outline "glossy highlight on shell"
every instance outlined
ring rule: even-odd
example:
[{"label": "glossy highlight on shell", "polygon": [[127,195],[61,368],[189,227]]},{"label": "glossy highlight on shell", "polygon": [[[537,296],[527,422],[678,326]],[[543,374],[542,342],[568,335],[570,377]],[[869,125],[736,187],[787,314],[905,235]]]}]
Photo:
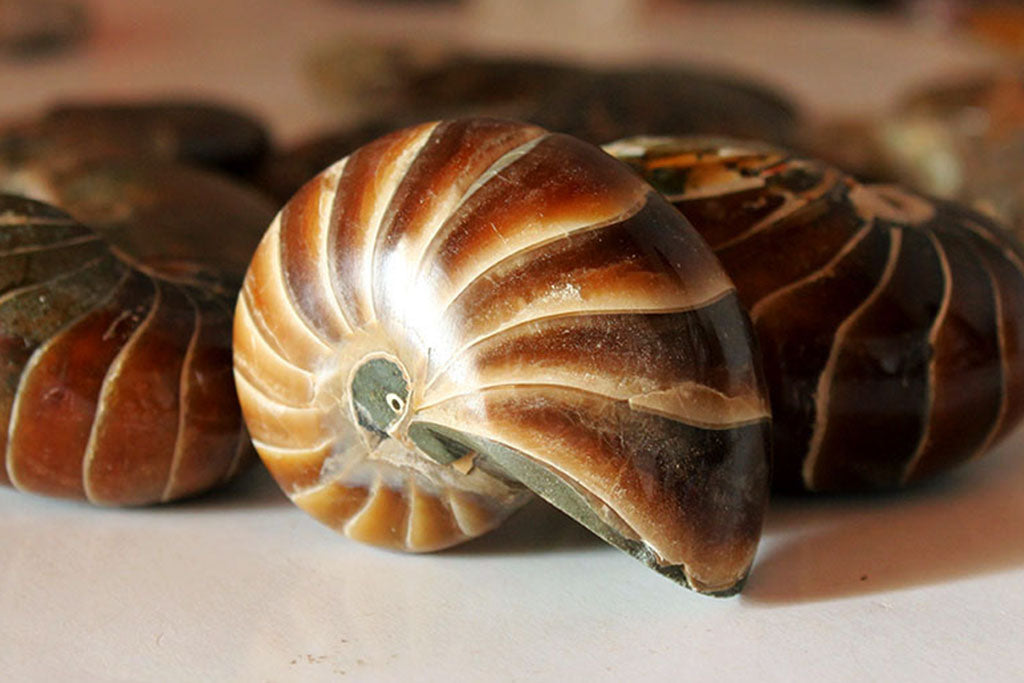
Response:
[{"label": "glossy highlight on shell", "polygon": [[420,125],[381,138],[327,169],[304,186],[275,219],[252,260],[235,316],[235,374],[243,412],[259,454],[285,492],[313,517],[356,540],[403,550],[428,551],[450,546],[494,528],[535,491],[610,542],[672,578],[703,592],[735,593],[749,569],[758,538],[768,490],[768,407],[748,324],[729,278],[673,208],[623,166],[586,143],[524,124],[490,119],[467,119]]},{"label": "glossy highlight on shell", "polygon": [[85,499],[101,505],[143,505],[191,496],[228,480],[250,459],[251,449],[237,405],[230,365],[231,300],[201,283],[169,279],[140,269],[124,253],[115,253],[99,235],[54,207],[20,197],[0,195],[0,423],[1,482],[38,495]]},{"label": "glossy highlight on shell", "polygon": [[824,164],[749,143],[693,138],[636,138],[609,145],[607,150],[627,162],[671,201],[709,243],[736,285],[755,325],[771,394],[774,431],[774,473],[777,486],[827,492],[898,487],[943,471],[985,451],[1017,425],[1024,411],[1024,348],[1021,338],[1024,315],[1024,257],[1015,240],[984,215],[953,203],[930,199],[895,186],[865,185]]}]

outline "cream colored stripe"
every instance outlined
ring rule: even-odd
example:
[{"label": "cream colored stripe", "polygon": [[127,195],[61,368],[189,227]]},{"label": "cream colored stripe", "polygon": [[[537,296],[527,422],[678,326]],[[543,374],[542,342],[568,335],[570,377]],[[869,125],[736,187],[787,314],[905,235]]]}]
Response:
[{"label": "cream colored stripe", "polygon": [[188,414],[187,398],[189,394],[190,384],[190,371],[194,358],[202,324],[202,314],[200,308],[186,287],[177,288],[185,295],[194,311],[193,322],[193,332],[189,340],[179,376],[178,403],[178,421],[172,458],[165,487],[161,495],[161,503],[170,500],[173,494],[182,459],[185,457],[184,448]]},{"label": "cream colored stripe", "polygon": [[823,173],[821,183],[807,192],[795,195],[788,195],[782,205],[770,214],[753,225],[742,233],[723,242],[712,245],[712,249],[717,253],[742,242],[767,229],[776,223],[790,216],[819,199],[835,186],[840,172],[830,168]]},{"label": "cream colored stripe", "polygon": [[529,154],[542,140],[546,139],[550,135],[542,135],[520,145],[501,156],[476,179],[467,189],[448,216],[439,222],[435,231],[425,242],[418,255],[409,260],[415,263],[413,282],[419,281],[428,263],[428,257],[438,251],[440,244],[447,235],[443,230],[453,216],[457,215],[467,201],[475,195],[477,191],[497,176],[502,171]]},{"label": "cream colored stripe", "polygon": [[[245,287],[259,287],[269,310],[263,312],[250,304],[250,312],[254,320],[262,316],[264,326],[278,342],[278,346],[290,361],[301,367],[304,361],[313,361],[327,357],[331,354],[332,346],[297,313],[283,277],[280,249],[280,214],[273,221],[253,260],[264,278],[257,284],[252,277],[248,278]],[[271,326],[265,316],[271,316],[276,325]],[[250,277],[254,267],[250,266]]]},{"label": "cream colored stripe", "polygon": [[315,256],[318,278],[332,312],[344,330],[351,335],[354,327],[348,319],[337,297],[330,265],[332,259],[329,248],[332,224],[331,220],[340,180],[348,161],[347,157],[332,166],[323,173],[325,181],[320,189],[318,200],[318,231],[317,240],[318,252]]},{"label": "cream colored stripe", "polygon": [[383,220],[398,188],[411,166],[440,122],[434,122],[423,126],[417,137],[410,141],[392,166],[375,193],[375,201],[368,228],[369,233],[362,246],[363,250],[362,258],[363,276],[362,281],[367,289],[363,293],[364,298],[370,309],[370,321],[375,320],[377,316],[374,297],[376,271],[378,266],[375,257],[377,242],[381,233]]},{"label": "cream colored stripe", "polygon": [[102,255],[86,262],[72,270],[64,272],[44,280],[10,290],[0,295],[0,307],[14,299],[22,295],[44,288],[53,283],[56,283],[71,278],[95,266],[102,261],[111,257],[106,255]]},{"label": "cream colored stripe", "polygon": [[929,331],[928,338],[928,345],[930,352],[926,386],[927,398],[926,410],[923,415],[925,423],[920,439],[910,460],[905,464],[901,478],[901,483],[906,483],[916,469],[929,444],[931,431],[933,427],[935,418],[933,414],[935,397],[937,357],[934,351],[939,333],[948,316],[954,283],[948,257],[944,248],[931,230],[923,230],[924,233],[932,243],[940,262],[944,286],[943,297],[938,311]]},{"label": "cream colored stripe", "polygon": [[96,413],[93,420],[82,465],[84,493],[90,502],[101,503],[95,496],[92,490],[90,474],[93,463],[96,457],[96,450],[100,427],[105,421],[107,413],[107,405],[118,381],[124,363],[156,316],[162,302],[163,295],[159,281],[151,280],[154,287],[154,294],[149,312],[122,347],[106,372],[101,386]]},{"label": "cream colored stripe", "polygon": [[[61,337],[81,321],[93,313],[95,309],[103,306],[115,298],[117,292],[125,283],[131,275],[130,271],[125,271],[121,278],[111,290],[106,298],[96,303],[93,309],[84,312],[67,323],[36,349],[30,357],[21,373],[10,411],[11,418],[7,426],[7,440],[4,455],[4,463],[9,480],[14,487],[20,490],[24,490],[20,483],[12,466],[11,452],[14,439],[22,418],[22,397],[29,378],[43,357]],[[33,419],[34,415],[27,418]]]},{"label": "cream colored stripe", "polygon": [[817,383],[815,398],[815,422],[808,452],[803,464],[802,475],[805,486],[810,490],[814,490],[814,476],[824,437],[828,427],[828,415],[831,387],[836,365],[849,331],[858,318],[878,300],[894,273],[902,245],[902,229],[889,228],[890,246],[888,259],[881,278],[871,293],[846,319],[837,329],[826,365]]},{"label": "cream colored stripe", "polygon": [[805,276],[764,295],[750,308],[750,319],[755,323],[759,320],[765,309],[780,298],[808,285],[812,284],[833,273],[837,265],[843,261],[865,238],[874,228],[870,224],[859,229],[828,262]]},{"label": "cream colored stripe", "polygon": [[[91,242],[99,241],[99,236],[92,234],[84,235],[54,242],[42,244],[36,244],[16,247],[0,251],[0,258],[29,254],[78,246]],[[3,227],[2,221],[0,227]]]},{"label": "cream colored stripe", "polygon": [[[528,392],[542,392],[546,390],[576,394],[609,402],[625,404],[636,411],[660,416],[689,426],[707,430],[729,430],[763,421],[771,417],[767,405],[757,396],[752,393],[748,396],[727,396],[707,386],[694,383],[684,383],[669,388],[664,391],[645,394],[624,393],[616,394],[596,389],[593,380],[586,386],[549,381],[515,381],[477,386],[461,394],[451,395],[427,405],[417,407],[417,419],[430,420],[438,408],[450,402],[474,400],[490,392],[508,390],[522,390]],[[672,395],[675,392],[693,395],[694,399],[690,405],[674,396],[672,401],[663,400],[659,394]],[[701,402],[709,402],[708,395],[716,395],[713,406],[699,406]],[[684,407],[696,408],[693,414],[680,412]]]},{"label": "cream colored stripe", "polygon": [[[735,291],[728,281],[724,281],[727,287],[720,291],[715,292],[706,298],[691,305],[683,306],[667,306],[663,308],[620,307],[593,308],[563,311],[548,315],[538,316],[525,320],[517,320],[476,338],[455,350],[431,376],[424,387],[423,394],[426,395],[444,372],[448,370],[457,360],[475,348],[496,338],[532,324],[555,320],[591,316],[624,315],[664,315],[685,313],[701,309],[719,302]],[[622,304],[621,300],[613,303]],[[595,302],[589,301],[590,306]]]},{"label": "cream colored stripe", "polygon": [[269,396],[281,392],[294,392],[299,389],[303,394],[300,398],[307,403],[311,402],[314,396],[314,380],[312,374],[292,363],[269,344],[250,316],[248,304],[243,299],[238,307],[233,344],[235,369],[245,374],[246,378]]}]

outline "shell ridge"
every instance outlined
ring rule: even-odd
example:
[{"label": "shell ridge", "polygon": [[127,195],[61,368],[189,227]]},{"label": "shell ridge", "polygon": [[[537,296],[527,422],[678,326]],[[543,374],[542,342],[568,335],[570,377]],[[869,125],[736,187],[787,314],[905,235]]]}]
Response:
[{"label": "shell ridge", "polygon": [[29,216],[11,212],[4,212],[0,214],[0,227],[35,226],[72,227],[83,227],[72,218],[68,216],[61,217],[51,216]]},{"label": "shell ridge", "polygon": [[888,259],[882,275],[869,296],[850,314],[836,330],[826,365],[818,380],[815,395],[816,404],[814,429],[802,469],[804,482],[808,489],[814,490],[816,465],[821,453],[823,440],[828,426],[824,416],[828,415],[828,406],[833,375],[846,336],[855,321],[879,298],[895,272],[899,254],[902,249],[902,229],[889,228],[891,239]]},{"label": "shell ridge", "polygon": [[276,338],[274,331],[270,329],[258,307],[250,303],[248,294],[244,289],[239,296],[239,307],[244,309],[244,317],[247,322],[247,328],[251,329],[254,336],[258,337],[266,347],[272,351],[282,362],[298,372],[308,373],[308,371],[286,355],[280,340]]},{"label": "shell ridge", "polygon": [[[55,242],[40,244],[27,245],[0,250],[0,258],[30,254],[79,246],[92,242],[96,242],[100,241],[100,236],[93,234],[88,234],[69,238]],[[6,227],[8,226],[0,222],[0,227]]]},{"label": "shell ridge", "polygon": [[85,271],[93,268],[98,264],[111,257],[105,254],[89,260],[69,271],[64,272],[49,278],[18,287],[7,291],[0,295],[0,306],[4,305],[16,298],[23,295],[73,277]]},{"label": "shell ridge", "polygon": [[714,294],[705,299],[690,305],[648,309],[628,308],[585,309],[564,311],[549,315],[543,315],[505,325],[483,335],[476,337],[454,351],[446,358],[445,362],[429,375],[423,389],[425,396],[438,380],[452,365],[475,347],[523,327],[541,322],[563,319],[593,316],[635,315],[640,316],[649,315],[685,313],[699,310],[723,300],[736,290],[731,285],[728,288]]},{"label": "shell ridge", "polygon": [[136,346],[144,330],[151,325],[162,302],[163,293],[159,280],[146,276],[155,289],[147,315],[131,334],[108,367],[101,385],[96,412],[93,419],[82,465],[83,488],[87,499],[92,503],[101,503],[94,494],[90,475],[93,462],[96,456],[96,448],[100,426],[104,423],[107,412],[108,398],[112,391],[120,370],[132,348]]},{"label": "shell ridge", "polygon": [[333,340],[314,324],[304,313],[303,307],[299,305],[296,294],[289,280],[285,254],[284,231],[281,227],[281,213],[274,220],[272,229],[277,229],[271,242],[274,250],[272,265],[272,269],[277,270],[279,282],[274,283],[279,287],[288,308],[292,314],[315,340],[327,348],[331,347]]},{"label": "shell ridge", "polygon": [[826,263],[795,281],[764,294],[750,307],[750,318],[755,324],[768,306],[789,294],[827,277],[832,274],[837,266],[853,253],[856,248],[868,235],[871,231],[877,229],[874,225],[867,224],[858,229],[835,255]]},{"label": "shell ridge", "polygon": [[[648,394],[637,394],[617,396],[581,386],[551,381],[526,382],[518,381],[515,382],[502,382],[477,386],[464,393],[450,395],[417,407],[417,412],[423,414],[452,402],[471,399],[490,392],[520,389],[533,390],[551,389],[561,392],[570,393],[628,406],[634,411],[656,415],[678,422],[687,426],[713,431],[725,431],[762,422],[771,418],[766,406],[761,405],[750,414],[738,420],[718,423],[697,419],[691,416],[654,408],[636,402]],[[741,394],[730,398],[745,399]],[[679,386],[678,384],[665,389],[671,390]],[[717,391],[705,385],[709,391]]]},{"label": "shell ridge", "polygon": [[367,288],[363,295],[370,308],[370,321],[377,320],[377,285],[375,275],[379,263],[377,250],[379,238],[384,231],[384,221],[391,214],[390,210],[399,189],[411,166],[421,153],[438,126],[438,121],[427,125],[414,141],[404,149],[390,170],[388,187],[385,198],[378,195],[370,222],[372,229],[372,235],[364,244],[365,253],[362,259],[364,272],[362,281]]},{"label": "shell ridge", "polygon": [[336,175],[333,179],[331,185],[330,201],[325,203],[323,195],[319,201],[320,241],[319,246],[321,257],[317,267],[321,285],[327,294],[326,298],[329,302],[338,318],[345,326],[350,334],[355,330],[356,326],[347,316],[335,289],[335,274],[332,265],[334,261],[328,257],[333,226],[332,217],[335,212],[335,204],[338,199],[338,187],[349,158],[345,158],[332,167],[331,172],[336,171]]},{"label": "shell ridge", "polygon": [[439,222],[437,229],[429,240],[425,240],[425,244],[416,261],[416,266],[413,270],[414,275],[411,281],[415,283],[421,280],[432,256],[438,251],[446,233],[446,229],[450,224],[462,211],[469,200],[482,188],[499,176],[500,172],[512,165],[520,162],[528,156],[539,143],[551,135],[545,134],[533,139],[508,152],[497,160],[474,181],[463,195],[451,212],[444,220]]},{"label": "shell ridge", "polygon": [[[836,187],[839,176],[838,172],[828,168],[829,175],[822,178],[822,183],[811,190],[801,193],[785,192],[785,199],[782,205],[743,232],[719,243],[712,245],[713,250],[717,253],[735,246],[773,226],[785,219],[795,215],[805,208],[820,200]],[[833,182],[824,182],[828,179]]]},{"label": "shell ridge", "polygon": [[177,483],[178,471],[185,455],[184,451],[185,433],[187,429],[188,399],[190,387],[190,375],[202,324],[202,311],[186,286],[177,288],[183,292],[187,300],[193,308],[193,330],[188,343],[184,359],[179,373],[178,392],[178,423],[170,466],[164,489],[160,497],[161,502],[166,502],[172,498],[175,487]]},{"label": "shell ridge", "polygon": [[930,442],[934,414],[937,357],[934,352],[938,335],[948,316],[954,284],[948,255],[945,249],[932,230],[926,228],[922,231],[928,238],[938,257],[944,286],[943,297],[938,311],[928,331],[928,348],[931,350],[926,377],[926,405],[924,417],[924,428],[910,459],[905,464],[899,480],[905,484],[916,469]]},{"label": "shell ridge", "polygon": [[[11,485],[20,490],[25,490],[21,485],[16,474],[12,452],[16,434],[21,417],[21,407],[23,391],[32,371],[40,362],[49,349],[53,347],[64,333],[71,329],[83,319],[92,314],[93,310],[87,310],[69,321],[35,349],[22,370],[12,404],[10,412],[10,417],[7,427],[7,438],[4,454],[4,463],[6,472]],[[131,275],[131,271],[126,271],[104,299],[97,302],[96,306],[101,306],[114,299],[118,291],[126,282]]]},{"label": "shell ridge", "polygon": [[644,197],[618,215],[608,219],[583,226],[564,232],[548,235],[543,238],[503,255],[495,261],[486,264],[482,270],[469,279],[442,304],[437,317],[443,318],[450,310],[457,301],[475,282],[493,272],[512,259],[520,258],[533,251],[541,249],[556,242],[588,233],[614,227],[638,214],[647,204],[647,198]]},{"label": "shell ridge", "polygon": [[[968,243],[970,247],[975,250],[983,267],[988,274],[992,283],[993,296],[995,303],[997,330],[997,340],[999,349],[1001,386],[1000,397],[1000,405],[997,417],[976,453],[984,453],[995,442],[1001,431],[1009,410],[1009,401],[1008,380],[1011,374],[1007,356],[1006,327],[1006,320],[1004,295],[997,276],[993,269],[988,257],[973,244]],[[990,240],[982,240],[991,248],[998,249],[998,245]]]}]

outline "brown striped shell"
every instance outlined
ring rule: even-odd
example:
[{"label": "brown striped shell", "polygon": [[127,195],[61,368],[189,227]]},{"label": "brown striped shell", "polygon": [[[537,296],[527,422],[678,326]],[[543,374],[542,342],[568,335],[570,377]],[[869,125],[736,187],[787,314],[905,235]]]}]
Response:
[{"label": "brown striped shell", "polygon": [[103,505],[136,505],[167,501],[195,494],[229,479],[246,461],[251,448],[238,410],[230,369],[230,299],[205,283],[170,279],[149,268],[141,271],[125,252],[114,252],[100,236],[53,207],[20,197],[0,195],[0,436],[0,481],[24,491],[51,496],[81,498]]},{"label": "brown striped shell", "polygon": [[947,469],[989,448],[1017,424],[1024,413],[1024,261],[1015,240],[984,216],[957,205],[920,196],[894,186],[865,186],[827,165],[747,143],[689,138],[639,138],[608,145],[608,150],[634,167],[680,210],[714,250],[750,312],[759,339],[772,400],[776,484],[781,487],[836,491],[897,487]]},{"label": "brown striped shell", "polygon": [[359,541],[405,550],[430,551],[458,543],[494,528],[534,491],[646,564],[700,591],[723,593],[737,590],[752,561],[766,501],[768,410],[748,324],[730,280],[676,211],[622,165],[586,143],[524,124],[486,119],[468,119],[421,125],[383,137],[327,169],[303,187],[275,219],[252,260],[235,314],[235,377],[245,418],[261,458],[293,501],[320,521]]}]

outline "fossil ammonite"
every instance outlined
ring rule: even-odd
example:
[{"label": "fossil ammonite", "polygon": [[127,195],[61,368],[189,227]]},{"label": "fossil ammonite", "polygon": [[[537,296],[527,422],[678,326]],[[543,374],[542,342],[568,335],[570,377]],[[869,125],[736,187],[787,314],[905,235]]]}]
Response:
[{"label": "fossil ammonite", "polygon": [[773,416],[775,480],[780,487],[827,491],[862,490],[897,487],[944,470],[988,449],[1017,424],[1024,413],[1024,256],[1014,239],[984,215],[950,202],[934,200],[891,185],[865,185],[822,163],[751,143],[693,138],[639,138],[608,145],[608,150],[634,167],[681,211],[710,245],[733,282],[756,327],[770,390]]},{"label": "fossil ammonite", "polygon": [[727,593],[737,590],[751,564],[767,499],[769,411],[749,324],[733,285],[711,253],[675,210],[627,167],[587,143],[533,126],[491,119],[465,119],[420,125],[379,138],[310,180],[276,217],[253,258],[237,305],[234,330],[235,374],[242,409],[258,453],[291,500],[316,518],[352,538],[385,547],[417,551],[440,549],[489,531],[535,491],[612,543],[659,571],[702,592]]},{"label": "fossil ammonite", "polygon": [[[251,448],[240,416],[231,373],[231,297],[209,281],[135,260],[129,251],[114,249],[98,234],[54,207],[21,197],[0,194],[0,482],[23,491],[57,497],[78,498],[105,505],[138,505],[169,501],[199,493],[230,479],[250,458]],[[159,244],[159,232],[148,235],[150,243]]]}]

